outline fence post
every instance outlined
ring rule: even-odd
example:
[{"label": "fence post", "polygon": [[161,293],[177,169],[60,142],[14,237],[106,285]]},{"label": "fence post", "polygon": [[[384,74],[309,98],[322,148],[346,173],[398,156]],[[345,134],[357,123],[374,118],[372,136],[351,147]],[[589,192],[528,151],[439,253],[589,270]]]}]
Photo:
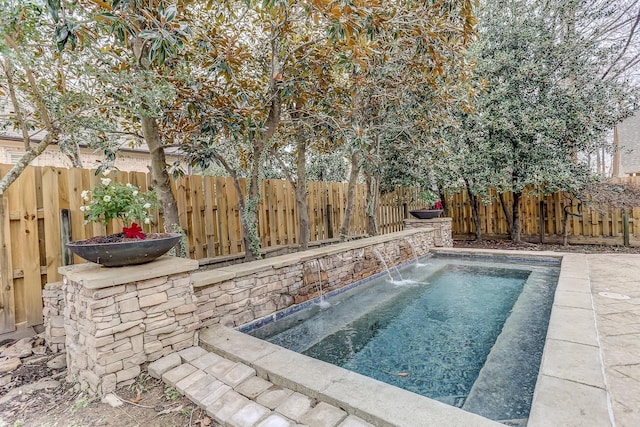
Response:
[{"label": "fence post", "polygon": [[332,205],[327,203],[326,207],[326,211],[327,233],[327,238],[331,240],[334,236],[333,230]]},{"label": "fence post", "polygon": [[539,204],[539,237],[540,243],[544,243],[544,229],[546,208],[546,204],[544,201],[540,201]]},{"label": "fence post", "polygon": [[65,266],[73,264],[73,256],[67,245],[71,240],[72,233],[70,212],[69,209],[60,209],[60,232],[61,254],[61,264]]},{"label": "fence post", "polygon": [[630,246],[630,237],[629,224],[629,220],[628,209],[624,208],[623,211],[623,245],[626,247]]}]

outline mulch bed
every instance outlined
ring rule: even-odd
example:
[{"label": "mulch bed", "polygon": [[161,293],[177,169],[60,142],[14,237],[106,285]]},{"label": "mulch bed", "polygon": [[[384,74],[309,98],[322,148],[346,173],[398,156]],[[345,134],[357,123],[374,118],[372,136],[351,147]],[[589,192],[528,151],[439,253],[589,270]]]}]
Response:
[{"label": "mulch bed", "polygon": [[640,247],[609,246],[605,245],[569,245],[565,246],[557,244],[545,244],[521,242],[522,243],[515,243],[508,240],[454,240],[454,247],[459,248],[494,249],[507,250],[542,251],[570,252],[579,253],[617,253],[640,254]]}]

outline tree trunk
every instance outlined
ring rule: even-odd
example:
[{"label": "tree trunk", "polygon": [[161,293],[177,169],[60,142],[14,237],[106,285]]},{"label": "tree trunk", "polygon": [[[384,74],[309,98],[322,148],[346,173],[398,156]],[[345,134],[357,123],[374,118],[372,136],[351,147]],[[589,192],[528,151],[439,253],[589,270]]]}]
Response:
[{"label": "tree trunk", "polygon": [[[245,252],[245,261],[252,261],[260,258],[261,254],[260,249],[261,249],[258,231],[258,206],[260,198],[259,189],[259,174],[265,145],[263,141],[256,141],[254,144],[253,159],[246,197],[243,205],[239,203],[241,221],[243,233],[243,240]],[[238,198],[243,199],[240,193]],[[237,191],[241,190],[237,185]]]},{"label": "tree trunk", "polygon": [[251,261],[260,258],[260,241],[258,231],[258,205],[260,197],[259,190],[260,169],[263,163],[263,156],[280,122],[281,112],[281,103],[280,90],[278,83],[282,68],[281,60],[279,55],[280,49],[279,37],[275,36],[271,40],[271,79],[269,90],[271,102],[269,106],[269,112],[260,135],[253,140],[253,159],[247,192],[246,199],[240,213],[243,232],[243,238],[245,253],[245,261]]},{"label": "tree trunk", "polygon": [[504,213],[505,217],[508,227],[508,233],[511,235],[513,228],[513,220],[512,215],[510,211],[507,207],[506,202],[504,198],[504,193],[498,193],[498,195],[503,213]]},{"label": "tree trunk", "polygon": [[448,203],[447,203],[445,191],[443,186],[438,186],[438,192],[441,203],[441,204],[443,211],[443,215],[444,217],[448,217],[450,216]]},{"label": "tree trunk", "polygon": [[47,134],[41,142],[35,147],[27,151],[22,157],[7,173],[0,181],[0,196],[6,191],[11,184],[17,180],[20,175],[29,164],[34,159],[42,153],[53,141],[55,136],[57,139],[57,133],[54,131]]},{"label": "tree trunk", "polygon": [[519,212],[519,203],[521,198],[522,192],[513,192],[512,215],[512,226],[510,234],[511,236],[511,240],[515,243],[521,243],[521,232],[520,228],[521,228]]},{"label": "tree trunk", "polygon": [[[34,74],[30,67],[26,66],[23,70],[28,81],[31,92],[32,101],[40,115],[41,120],[47,133],[41,142],[35,147],[31,147],[27,130],[17,98],[12,98],[16,116],[23,133],[23,142],[26,152],[22,157],[0,181],[0,196],[5,192],[12,183],[16,181],[19,176],[30,163],[35,158],[41,154],[51,143],[57,142],[59,135],[59,129],[53,126],[50,116],[45,104]],[[4,39],[5,43],[12,48],[14,52],[19,53],[20,48],[9,34],[5,34]],[[10,91],[13,89],[11,62],[4,62]]]},{"label": "tree trunk", "polygon": [[[166,169],[166,158],[158,130],[157,120],[152,117],[143,117],[141,119],[142,129],[145,142],[149,149],[151,161],[151,180],[152,186],[157,192],[159,201],[162,207],[165,232],[180,232],[184,234],[186,230],[182,230],[179,223],[179,216],[176,199],[171,189],[169,175]],[[188,248],[186,248],[182,239],[176,246],[176,255],[183,257],[188,257]]]},{"label": "tree trunk", "polygon": [[479,216],[479,203],[478,198],[473,192],[470,185],[469,181],[465,178],[465,184],[472,208],[472,217],[475,229],[475,236],[476,240],[482,240],[482,233],[481,224]]},{"label": "tree trunk", "polygon": [[347,198],[343,221],[340,228],[340,240],[345,241],[348,237],[355,204],[355,192],[357,181],[359,174],[359,154],[356,149],[351,156],[351,167],[348,185]]},{"label": "tree trunk", "polygon": [[309,225],[310,221],[308,212],[307,199],[306,155],[306,142],[303,135],[299,134],[297,145],[297,179],[294,187],[295,191],[296,206],[298,215],[299,225],[299,251],[307,250],[310,237]]},{"label": "tree trunk", "polygon": [[369,170],[365,171],[366,189],[367,190],[366,195],[367,205],[366,209],[367,233],[370,236],[375,236],[379,234],[377,217],[379,197],[379,180]]},{"label": "tree trunk", "polygon": [[563,246],[568,246],[568,229],[569,215],[570,217],[569,211],[569,207],[564,205],[563,210],[562,230],[563,242]]}]

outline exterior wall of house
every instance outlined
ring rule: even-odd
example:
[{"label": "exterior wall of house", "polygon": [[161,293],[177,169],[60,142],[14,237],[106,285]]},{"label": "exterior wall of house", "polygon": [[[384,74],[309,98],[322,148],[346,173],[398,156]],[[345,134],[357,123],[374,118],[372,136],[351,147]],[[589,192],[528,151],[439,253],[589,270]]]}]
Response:
[{"label": "exterior wall of house", "polygon": [[[149,172],[150,158],[148,152],[143,150],[137,151],[131,151],[120,151],[117,156],[115,165],[117,169],[122,171],[143,172]],[[30,164],[33,166],[49,166],[56,167],[71,168],[72,164],[68,157],[61,152],[57,146],[52,146],[47,149]],[[0,136],[0,164],[14,164],[22,155],[25,151],[21,141],[17,141],[12,139],[4,139]],[[87,169],[95,169],[100,165],[103,158],[102,152],[96,151],[86,148],[80,148],[80,157],[83,167]],[[173,162],[176,158],[168,156],[167,160],[169,163]]]},{"label": "exterior wall of house", "polygon": [[640,114],[636,114],[624,121],[617,126],[620,164],[619,173],[622,176],[633,174],[640,173]]}]

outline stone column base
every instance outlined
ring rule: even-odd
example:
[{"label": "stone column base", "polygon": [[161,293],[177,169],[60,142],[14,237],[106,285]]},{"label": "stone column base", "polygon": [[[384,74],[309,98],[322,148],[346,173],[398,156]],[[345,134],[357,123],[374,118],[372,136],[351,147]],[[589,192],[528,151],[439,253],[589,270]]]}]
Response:
[{"label": "stone column base", "polygon": [[132,383],[141,371],[140,364],[155,360],[165,355],[198,344],[197,330],[201,326],[196,312],[197,306],[189,272],[198,268],[198,261],[172,257],[162,257],[151,263],[137,266],[108,268],[92,263],[63,267],[58,270],[63,276],[64,317],[65,343],[67,354],[68,381],[77,382],[94,393],[105,394],[113,391],[118,387]]},{"label": "stone column base", "polygon": [[404,229],[410,229],[426,227],[430,227],[436,229],[435,238],[435,247],[453,247],[452,230],[452,219],[447,217],[444,218],[420,219],[408,218],[404,220]]}]

